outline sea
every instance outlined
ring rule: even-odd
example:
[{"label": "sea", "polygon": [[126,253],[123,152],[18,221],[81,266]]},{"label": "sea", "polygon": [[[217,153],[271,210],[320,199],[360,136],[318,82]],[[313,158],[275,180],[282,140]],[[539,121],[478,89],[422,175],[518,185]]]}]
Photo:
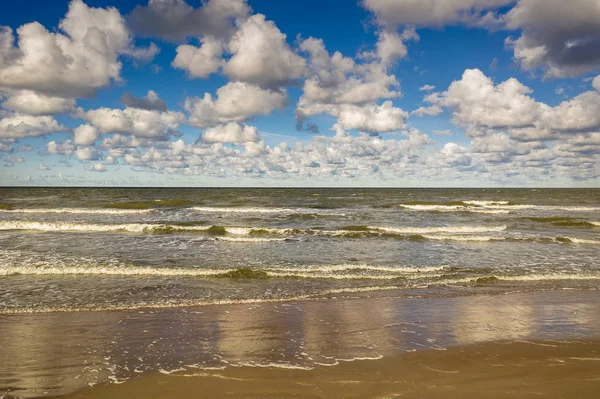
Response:
[{"label": "sea", "polygon": [[0,397],[49,397],[94,389],[95,385],[120,384],[137,377],[161,373],[178,378],[204,377],[232,367],[312,369],[353,361],[373,361],[402,352],[499,341],[535,342],[540,339],[574,339],[578,342],[598,335],[600,325],[600,189],[400,189],[112,188],[0,188]]},{"label": "sea", "polygon": [[450,296],[555,289],[597,289],[600,283],[600,189],[307,189],[205,188],[0,188],[0,314],[94,311],[99,310],[183,307],[210,304],[243,303],[367,295]]}]

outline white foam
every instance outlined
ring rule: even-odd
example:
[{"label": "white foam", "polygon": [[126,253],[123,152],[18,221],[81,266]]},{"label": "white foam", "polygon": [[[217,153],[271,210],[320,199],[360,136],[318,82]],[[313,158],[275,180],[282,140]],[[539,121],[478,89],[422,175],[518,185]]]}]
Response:
[{"label": "white foam", "polygon": [[578,244],[583,244],[600,245],[600,241],[598,240],[583,239],[574,237],[565,237],[573,243]]},{"label": "white foam", "polygon": [[216,269],[151,267],[123,266],[96,266],[85,263],[81,265],[53,266],[43,265],[2,266],[0,266],[0,276],[21,275],[95,275],[118,276],[206,276],[206,277],[222,275],[229,272],[235,271],[237,269]]},{"label": "white foam", "polygon": [[509,204],[509,201],[491,201],[475,200],[471,200],[469,201],[463,201],[464,203],[472,205],[481,206],[500,205],[504,205]]},{"label": "white foam", "polygon": [[120,231],[135,232],[142,232],[151,230],[160,227],[164,227],[164,225],[144,224],[85,224],[71,223],[20,221],[0,221],[0,230],[27,230],[50,231],[71,231],[75,232],[80,231],[97,232],[116,232]]},{"label": "white foam", "polygon": [[228,237],[224,236],[224,237],[215,238],[216,240],[221,241],[233,242],[248,243],[274,242],[282,242],[286,241],[286,238],[269,238],[247,237]]},{"label": "white foam", "polygon": [[195,206],[188,209],[198,212],[207,213],[247,213],[270,214],[315,214],[337,216],[345,216],[345,213],[341,213],[326,211],[321,209],[305,208],[293,208],[271,207],[203,207]]},{"label": "white foam", "polygon": [[45,213],[56,214],[145,214],[155,211],[152,209],[111,209],[89,208],[27,208],[23,209],[0,210],[0,212],[6,213],[41,214]]},{"label": "white foam", "polygon": [[486,213],[495,214],[503,214],[510,213],[510,211],[527,210],[554,211],[587,212],[595,212],[600,211],[600,207],[578,206],[563,206],[545,205],[523,204],[519,205],[515,204],[511,204],[507,201],[463,201],[465,205],[449,205],[421,204],[415,205],[399,204],[398,206],[403,208],[417,211],[460,212]]},{"label": "white foam", "polygon": [[483,236],[468,236],[446,235],[424,235],[424,237],[430,240],[445,240],[450,241],[481,242],[498,241],[505,240],[505,237]]},{"label": "white foam", "polygon": [[400,204],[399,206],[403,208],[418,211],[425,211],[432,212],[430,211],[445,212],[466,212],[488,214],[508,214],[510,210],[494,209],[485,209],[478,207],[473,207],[458,205],[408,205]]},{"label": "white foam", "polygon": [[389,227],[368,227],[369,229],[392,233],[407,234],[417,234],[440,233],[464,233],[462,234],[471,233],[494,232],[500,232],[507,229],[507,225],[502,225],[500,226],[453,226],[431,227]]}]

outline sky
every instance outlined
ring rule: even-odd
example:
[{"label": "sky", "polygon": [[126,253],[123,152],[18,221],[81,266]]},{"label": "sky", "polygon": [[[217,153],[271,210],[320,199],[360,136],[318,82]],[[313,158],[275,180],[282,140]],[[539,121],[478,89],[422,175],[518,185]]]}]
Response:
[{"label": "sky", "polygon": [[80,0],[62,1],[31,0],[2,4],[0,12],[0,186],[164,186],[287,187],[291,186],[392,187],[600,187],[600,0],[327,0],[186,0]]}]

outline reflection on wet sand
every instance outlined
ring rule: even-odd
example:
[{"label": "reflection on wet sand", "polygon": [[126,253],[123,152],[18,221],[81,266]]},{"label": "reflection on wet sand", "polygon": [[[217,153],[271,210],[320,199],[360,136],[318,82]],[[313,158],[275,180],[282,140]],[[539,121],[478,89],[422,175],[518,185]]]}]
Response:
[{"label": "reflection on wet sand", "polygon": [[369,298],[268,303],[153,310],[40,314],[0,316],[0,391],[28,397],[69,393],[91,385],[110,382],[122,382],[132,377],[155,371],[164,373],[245,366],[262,366],[307,369],[336,364],[343,360],[389,358],[403,352],[422,349],[443,349],[452,346],[502,340],[507,341],[594,337],[600,330],[600,291],[554,291],[492,296],[471,296],[447,298]]}]

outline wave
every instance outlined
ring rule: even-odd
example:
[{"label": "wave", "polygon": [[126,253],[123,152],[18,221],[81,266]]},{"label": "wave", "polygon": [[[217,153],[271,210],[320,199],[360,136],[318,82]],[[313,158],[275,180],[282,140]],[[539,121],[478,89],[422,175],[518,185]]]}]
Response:
[{"label": "wave", "polygon": [[411,210],[419,211],[434,212],[468,212],[472,213],[493,214],[506,214],[510,213],[509,210],[497,209],[485,209],[477,207],[461,205],[412,205],[400,204],[399,207]]},{"label": "wave", "polygon": [[443,270],[455,270],[447,266],[431,267],[379,266],[363,264],[319,265],[303,265],[295,267],[228,268],[199,268],[167,267],[144,267],[129,265],[99,265],[88,259],[83,259],[79,262],[74,259],[66,265],[56,266],[42,259],[29,259],[30,265],[20,265],[21,257],[16,254],[5,257],[4,265],[0,267],[0,275],[4,276],[19,275],[91,275],[114,276],[150,276],[173,277],[200,277],[261,279],[271,277],[311,278],[324,279],[396,279],[400,277],[412,279],[439,276],[439,272]]},{"label": "wave", "polygon": [[397,206],[401,208],[418,211],[439,212],[466,212],[500,214],[510,213],[511,211],[526,210],[557,211],[584,212],[595,212],[600,211],[600,207],[580,206],[541,205],[527,204],[519,204],[508,201],[492,201],[467,200],[463,201],[437,202],[418,201],[403,203]]},{"label": "wave", "polygon": [[210,225],[189,225],[136,223],[124,224],[86,224],[57,222],[0,221],[0,230],[26,230],[48,232],[89,232],[157,234],[192,233],[208,235],[208,239],[227,242],[250,243],[273,242],[285,242],[295,237],[315,236],[356,238],[387,237],[411,241],[425,241],[430,240],[441,241],[481,242],[510,240],[518,241],[557,242],[567,244],[586,244],[599,245],[600,241],[569,236],[565,237],[522,236],[500,235],[481,235],[477,233],[498,233],[506,230],[508,226],[444,226],[422,227],[389,227],[367,226],[344,226],[336,230],[281,228],[224,226]]},{"label": "wave", "polygon": [[215,225],[209,226],[165,224],[134,223],[124,224],[85,224],[62,222],[1,221],[0,222],[0,230],[30,230],[54,232],[120,232],[147,233],[200,232],[220,236],[229,235],[242,236],[279,235],[319,235],[332,236],[389,235],[413,235],[439,233],[451,233],[464,234],[488,232],[500,232],[506,230],[507,226],[444,226],[422,227],[390,227],[368,226],[345,226],[335,230],[284,228],[251,227],[219,226]]},{"label": "wave", "polygon": [[569,217],[530,217],[526,220],[529,220],[540,223],[545,223],[560,227],[568,227],[591,228],[600,227],[600,222],[592,222]]},{"label": "wave", "polygon": [[5,213],[22,213],[26,214],[30,213],[35,214],[41,214],[45,213],[54,214],[118,214],[144,214],[152,212],[152,209],[112,209],[90,208],[24,208],[22,209],[10,209],[8,210],[0,209],[0,212]]},{"label": "wave", "polygon": [[105,205],[106,208],[125,209],[148,209],[164,207],[178,207],[190,205],[193,203],[186,200],[168,200],[156,199],[151,201],[129,202],[112,202]]},{"label": "wave", "polygon": [[201,207],[197,206],[188,208],[193,211],[204,213],[246,213],[250,214],[254,213],[259,214],[286,214],[291,215],[295,214],[306,215],[335,216],[346,216],[346,213],[332,212],[326,211],[322,209],[310,208],[293,208],[271,207]]},{"label": "wave", "polygon": [[579,273],[575,274],[571,273],[541,273],[539,274],[515,275],[507,275],[497,274],[475,277],[468,277],[460,279],[451,279],[445,282],[447,284],[470,283],[492,283],[504,281],[546,281],[569,280],[600,280],[600,273]]}]

